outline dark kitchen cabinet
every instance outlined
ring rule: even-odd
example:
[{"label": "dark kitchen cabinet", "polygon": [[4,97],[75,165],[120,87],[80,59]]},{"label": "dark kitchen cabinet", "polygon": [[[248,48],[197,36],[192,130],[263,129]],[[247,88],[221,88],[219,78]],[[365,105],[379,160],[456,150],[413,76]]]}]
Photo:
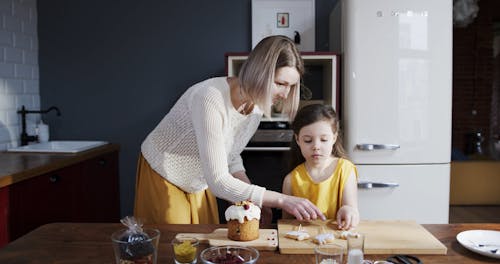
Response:
[{"label": "dark kitchen cabinet", "polygon": [[81,206],[76,214],[77,221],[92,222],[119,222],[119,198],[118,153],[111,153],[83,162],[82,167],[82,172],[83,176],[77,190],[80,194],[78,202]]},{"label": "dark kitchen cabinet", "polygon": [[15,239],[31,230],[43,224],[56,221],[67,222],[72,221],[72,206],[78,201],[74,190],[81,176],[78,171],[79,167],[77,164],[63,169],[58,170],[14,184],[9,187],[9,199],[10,203],[9,213],[9,232],[10,240]]},{"label": "dark kitchen cabinet", "polygon": [[10,185],[0,189],[0,203],[5,203],[5,205],[0,204],[1,214],[0,224],[5,221],[6,230],[0,234],[6,234],[9,242],[44,224],[55,222],[119,222],[119,191],[118,168],[118,151],[112,151],[88,159],[84,159],[74,164],[39,175]]},{"label": "dark kitchen cabinet", "polygon": [[9,240],[8,233],[8,202],[8,188],[6,187],[2,187],[4,188],[0,188],[0,248],[6,244],[7,244]]}]

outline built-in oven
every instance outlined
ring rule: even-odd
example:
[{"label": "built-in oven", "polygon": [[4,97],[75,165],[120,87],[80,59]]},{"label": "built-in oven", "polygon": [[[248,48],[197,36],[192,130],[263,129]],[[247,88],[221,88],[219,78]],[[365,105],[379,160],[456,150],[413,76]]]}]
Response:
[{"label": "built-in oven", "polygon": [[293,132],[288,121],[262,121],[259,125],[259,127],[255,133],[250,140],[245,149],[247,151],[286,151],[290,149],[290,143],[293,138]]}]

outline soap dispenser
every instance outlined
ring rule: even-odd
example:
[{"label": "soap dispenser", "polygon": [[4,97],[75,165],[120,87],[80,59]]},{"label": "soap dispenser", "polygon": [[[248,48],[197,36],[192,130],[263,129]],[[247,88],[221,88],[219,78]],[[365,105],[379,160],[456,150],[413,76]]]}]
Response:
[{"label": "soap dispenser", "polygon": [[40,119],[40,123],[38,125],[38,141],[41,143],[50,141],[49,140],[49,126],[46,124],[41,120]]}]

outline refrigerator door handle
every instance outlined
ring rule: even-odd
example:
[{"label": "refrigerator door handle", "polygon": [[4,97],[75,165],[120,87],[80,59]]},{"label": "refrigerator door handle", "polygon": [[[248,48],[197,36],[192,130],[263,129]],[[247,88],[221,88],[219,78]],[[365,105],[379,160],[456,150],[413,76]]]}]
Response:
[{"label": "refrigerator door handle", "polygon": [[394,188],[399,186],[399,184],[397,183],[386,183],[368,182],[358,182],[358,187],[359,189],[363,189],[382,188]]},{"label": "refrigerator door handle", "polygon": [[400,148],[400,145],[394,144],[357,144],[356,147],[359,150],[365,151],[382,150],[395,150]]}]

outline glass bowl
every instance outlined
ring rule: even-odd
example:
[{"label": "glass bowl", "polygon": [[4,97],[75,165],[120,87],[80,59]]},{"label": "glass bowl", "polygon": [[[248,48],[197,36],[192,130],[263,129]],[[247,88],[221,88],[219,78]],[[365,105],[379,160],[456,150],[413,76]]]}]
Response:
[{"label": "glass bowl", "polygon": [[207,264],[216,264],[220,263],[231,264],[251,264],[255,263],[259,257],[259,252],[255,248],[242,246],[214,246],[206,249],[201,252],[200,257],[202,263]]}]

